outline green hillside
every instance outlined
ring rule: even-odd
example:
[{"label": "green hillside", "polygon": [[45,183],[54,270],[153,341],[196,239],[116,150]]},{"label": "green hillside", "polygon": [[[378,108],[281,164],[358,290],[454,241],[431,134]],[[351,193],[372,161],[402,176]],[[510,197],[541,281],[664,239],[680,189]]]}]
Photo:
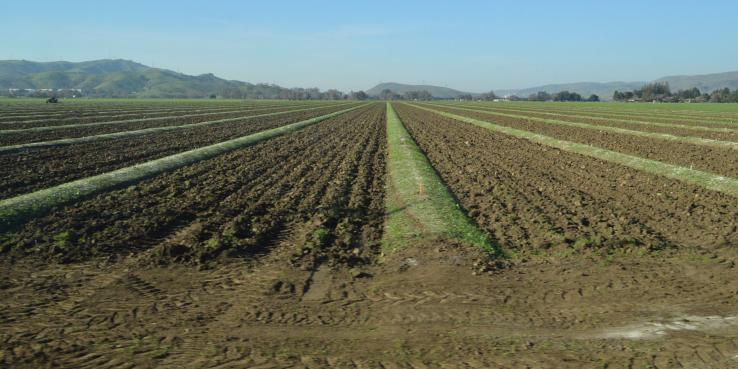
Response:
[{"label": "green hillside", "polygon": [[275,98],[286,89],[277,86],[260,84],[256,85],[244,82],[224,80],[211,74],[192,76],[163,69],[154,68],[126,60],[101,60],[75,63],[69,62],[35,62],[19,60],[0,61],[0,89],[83,89],[83,95],[101,97],[144,97],[189,98],[207,97],[211,94],[230,97]]}]

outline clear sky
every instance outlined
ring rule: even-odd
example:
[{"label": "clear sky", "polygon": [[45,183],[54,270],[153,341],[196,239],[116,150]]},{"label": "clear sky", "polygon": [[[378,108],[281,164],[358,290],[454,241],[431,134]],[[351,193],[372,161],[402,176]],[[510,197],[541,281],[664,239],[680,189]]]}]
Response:
[{"label": "clear sky", "polygon": [[252,82],[268,82],[290,87],[338,88],[345,91],[367,89],[380,82],[427,83],[476,92],[492,89],[529,87],[550,83],[586,81],[643,81],[676,74],[697,74],[738,70],[738,1],[626,1],[398,1],[251,1],[153,1],[8,0],[0,2],[0,25],[4,31],[0,43],[0,59],[53,60],[79,61],[106,58],[122,58],[190,74],[213,73],[221,77]]}]

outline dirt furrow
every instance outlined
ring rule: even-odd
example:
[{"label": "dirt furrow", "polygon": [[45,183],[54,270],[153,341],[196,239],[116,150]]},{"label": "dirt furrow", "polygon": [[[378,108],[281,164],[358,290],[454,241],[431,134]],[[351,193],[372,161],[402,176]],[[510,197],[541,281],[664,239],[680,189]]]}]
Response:
[{"label": "dirt furrow", "polygon": [[620,108],[612,109],[592,108],[568,106],[557,106],[557,104],[548,104],[544,107],[540,106],[535,107],[531,106],[507,105],[493,104],[495,105],[477,104],[469,104],[473,106],[508,109],[523,110],[531,112],[542,112],[566,114],[568,115],[593,116],[605,118],[630,119],[669,123],[690,124],[695,124],[699,125],[706,122],[710,125],[715,124],[723,124],[727,127],[735,127],[735,123],[738,123],[738,115],[727,113],[717,114],[713,114],[706,112],[691,113],[677,110],[672,111],[634,110],[628,110]]},{"label": "dirt furrow", "polygon": [[[91,241],[87,246],[96,245],[98,235],[106,240],[104,248],[92,246],[85,255],[136,253],[138,249],[130,245],[159,233],[160,241],[148,251],[146,260],[172,262],[177,260],[206,262],[216,257],[254,255],[262,251],[272,263],[279,263],[277,275],[265,273],[267,286],[256,289],[260,296],[286,273],[306,273],[289,262],[311,265],[320,260],[346,261],[350,259],[340,255],[354,255],[341,240],[350,239],[361,249],[371,252],[371,248],[362,246],[363,239],[353,234],[367,223],[370,227],[367,243],[381,238],[381,221],[367,219],[381,213],[383,201],[371,198],[382,194],[384,123],[384,105],[376,104],[288,135],[136,185],[140,190],[126,190],[104,195],[48,217],[46,227],[66,229],[70,226],[95,223],[83,220],[85,216],[106,220],[97,225],[73,231],[77,242],[83,238]],[[188,335],[182,329],[207,331],[207,325],[229,309],[232,304],[224,301],[211,304],[194,295],[230,289],[243,283],[236,279],[248,269],[225,267],[225,274],[215,273],[207,284],[185,287],[186,280],[179,286],[139,274],[124,274],[118,282],[114,280],[80,301],[63,318],[46,310],[44,314],[33,314],[2,322],[14,328],[3,333],[4,341],[18,364],[34,362],[33,355],[40,360],[49,359],[28,346],[41,345],[60,354],[50,362],[63,366],[111,366],[122,353],[133,352],[139,359],[138,363],[155,362],[169,356],[160,347],[176,350],[189,343],[181,338],[163,336],[154,340],[149,337],[167,334],[167,327],[177,327],[178,335]],[[192,219],[188,212],[197,212],[199,222],[185,221],[186,226],[173,228],[134,205],[137,201],[127,201],[127,197],[144,197],[153,193],[157,194],[143,208]],[[316,203],[305,204],[302,196],[317,191],[328,195],[312,197],[327,206],[326,223],[316,224]],[[352,197],[352,183],[376,185],[367,192],[373,195],[359,200]],[[309,244],[320,251],[314,261],[302,263],[307,255],[296,244]],[[83,329],[50,330],[46,319],[59,319],[50,326],[87,326]],[[201,198],[205,187],[218,189],[221,194],[217,199]],[[266,244],[281,249],[278,258],[270,258]],[[298,291],[285,280],[277,289],[282,292]],[[364,163],[376,163],[368,172],[355,170]],[[94,345],[76,346],[78,340],[98,340]],[[168,319],[165,314],[178,311],[179,319]],[[365,261],[351,259],[355,262],[368,262],[374,257],[367,252]],[[110,201],[119,204],[117,210],[109,211]],[[83,285],[90,277],[75,277]],[[236,296],[242,299],[251,296],[240,291]],[[344,228],[340,224],[357,224],[356,228]],[[182,207],[171,208],[174,202],[183,202]],[[213,177],[211,173],[229,173],[229,175]],[[53,347],[42,337],[52,337]],[[117,346],[105,344],[113,337]],[[158,321],[157,327],[149,326],[151,321]],[[124,208],[133,206],[130,213]],[[366,209],[377,205],[380,209]],[[370,148],[367,154],[362,147]],[[139,222],[149,223],[142,227]]]},{"label": "dirt furrow", "polygon": [[[738,241],[734,220],[738,212],[738,207],[729,206],[735,202],[727,196],[633,170],[549,148],[506,136],[406,106],[400,106],[401,117],[469,213],[495,239],[504,241],[515,249],[543,249],[566,245],[578,248],[609,246],[615,247],[640,246],[656,249],[666,246],[682,246],[719,247]],[[517,194],[524,190],[529,200]],[[534,235],[527,238],[520,238],[515,235]]]},{"label": "dirt furrow", "polygon": [[104,117],[110,115],[129,115],[138,114],[142,115],[191,111],[211,111],[229,108],[228,105],[213,105],[209,106],[191,106],[183,105],[176,107],[157,107],[153,106],[124,109],[115,109],[111,107],[93,106],[84,108],[78,107],[77,109],[73,108],[61,109],[44,112],[43,109],[28,109],[25,111],[17,107],[11,110],[3,111],[0,107],[0,124],[12,124],[38,120],[50,120],[48,121],[81,118]]},{"label": "dirt furrow", "polygon": [[[489,260],[481,250],[447,240],[419,241],[400,251],[383,254],[378,247],[384,210],[386,138],[385,104],[373,104],[278,138],[173,171],[125,189],[101,195],[34,220],[13,234],[4,234],[0,244],[16,247],[0,256],[0,365],[16,368],[58,367],[91,368],[159,367],[258,368],[523,368],[734,367],[738,346],[734,326],[699,329],[700,316],[731,323],[738,314],[738,282],[735,278],[736,206],[732,198],[618,166],[515,139],[401,104],[395,106],[404,123],[463,207],[512,256],[505,263]],[[643,327],[663,329],[652,338],[635,340],[628,337]]]},{"label": "dirt furrow", "polygon": [[180,131],[159,132],[148,135],[65,146],[34,149],[27,152],[12,152],[0,153],[0,170],[7,174],[0,181],[0,198],[6,198],[120,168],[238,137],[323,115],[340,109],[340,107],[304,111],[266,117],[248,119],[241,123],[237,123],[187,129]]},{"label": "dirt furrow", "polygon": [[737,152],[733,149],[717,147],[711,147],[629,135],[581,128],[571,127],[499,116],[450,108],[446,108],[442,110],[457,114],[491,122],[501,125],[533,132],[564,140],[586,144],[636,156],[709,172],[734,178],[738,178],[738,161],[734,160]]},{"label": "dirt furrow", "polygon": [[62,117],[52,117],[42,116],[31,119],[19,121],[0,121],[0,129],[4,130],[15,129],[26,129],[40,127],[50,127],[70,125],[79,125],[83,126],[92,123],[126,121],[140,119],[156,119],[160,121],[165,120],[168,116],[183,115],[202,115],[223,113],[257,109],[287,107],[294,106],[298,104],[284,103],[276,104],[239,104],[207,106],[187,108],[188,107],[159,110],[145,110],[138,112],[133,112],[123,111],[108,115],[103,111],[96,111],[92,109],[90,115],[77,115]]},{"label": "dirt furrow", "polygon": [[[697,127],[696,129],[682,128],[676,123],[677,127],[666,127],[662,126],[637,123],[631,123],[609,120],[610,117],[596,117],[582,116],[571,114],[564,112],[553,114],[549,112],[524,109],[492,108],[483,107],[485,108],[473,107],[472,109],[533,117],[538,118],[560,120],[568,122],[573,122],[597,125],[650,132],[663,133],[680,136],[697,137],[715,140],[738,142],[738,125],[734,125],[729,127],[715,127],[712,125],[703,125],[693,124]],[[722,132],[703,130],[697,128],[718,129],[736,130],[733,132]],[[648,117],[641,118],[635,117],[634,120],[651,122]],[[614,117],[618,120],[623,118]]]},{"label": "dirt furrow", "polygon": [[299,107],[278,107],[274,108],[243,110],[231,110],[220,113],[212,113],[177,116],[168,116],[151,120],[123,122],[118,123],[100,122],[102,125],[95,124],[70,128],[39,131],[4,132],[0,131],[0,146],[10,146],[24,144],[90,136],[160,127],[169,127],[215,121],[223,119],[232,119],[236,121],[228,123],[239,123],[234,119],[243,117],[245,121],[250,116],[302,109]]}]

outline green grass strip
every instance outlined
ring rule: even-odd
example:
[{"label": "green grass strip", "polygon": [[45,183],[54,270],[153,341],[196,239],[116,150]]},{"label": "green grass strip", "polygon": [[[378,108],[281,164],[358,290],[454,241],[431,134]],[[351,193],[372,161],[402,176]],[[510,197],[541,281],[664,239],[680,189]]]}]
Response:
[{"label": "green grass strip", "polygon": [[326,106],[308,108],[291,110],[232,118],[174,126],[155,127],[137,130],[117,132],[112,133],[72,138],[13,145],[0,147],[0,153],[5,152],[36,148],[59,146],[69,145],[111,139],[116,139],[162,132],[193,128],[226,123],[262,117],[272,116],[296,112],[325,108]]},{"label": "green grass strip", "polygon": [[519,138],[526,139],[533,142],[586,156],[621,165],[635,169],[692,184],[711,190],[738,197],[738,180],[728,177],[653,160],[625,154],[589,145],[562,140],[531,132],[512,128],[485,121],[454,114],[417,105],[412,106],[441,115],[445,117],[482,127],[493,131]]},{"label": "green grass strip", "polygon": [[30,218],[42,215],[56,207],[78,201],[91,195],[111,190],[126,184],[132,184],[153,176],[204,160],[272,138],[301,129],[313,124],[329,119],[366,105],[358,105],[350,108],[313,118],[204,147],[191,150],[143,163],[94,176],[78,180],[0,201],[0,229],[14,226]]},{"label": "green grass strip", "polygon": [[498,250],[464,213],[434,169],[432,165],[407,131],[391,105],[387,102],[388,170],[389,182],[386,200],[386,216],[382,243],[385,250],[394,251],[416,243],[416,241],[441,237],[447,237],[480,247],[492,254],[499,254]]},{"label": "green grass strip", "polygon": [[[562,111],[555,113],[549,111],[526,109],[517,109],[504,107],[505,111],[509,111],[512,110],[524,114],[528,113],[550,115],[563,117],[592,119],[610,122],[622,123],[638,125],[652,126],[670,128],[676,128],[689,130],[724,133],[738,133],[738,129],[719,127],[710,127],[672,123],[666,123],[627,119],[600,116],[580,115],[576,113],[569,113]],[[498,110],[487,110],[496,108],[492,107],[485,107],[481,108],[486,112],[501,112]],[[471,109],[472,105],[462,105]],[[454,105],[445,105],[449,107]]]},{"label": "green grass strip", "polygon": [[526,116],[524,115],[510,114],[484,110],[455,107],[455,109],[520,119],[550,124],[567,126],[584,129],[602,131],[648,138],[706,146],[718,147],[738,150],[738,142],[723,141],[689,136],[676,136],[671,134],[650,132],[632,130],[614,127],[558,120]]}]

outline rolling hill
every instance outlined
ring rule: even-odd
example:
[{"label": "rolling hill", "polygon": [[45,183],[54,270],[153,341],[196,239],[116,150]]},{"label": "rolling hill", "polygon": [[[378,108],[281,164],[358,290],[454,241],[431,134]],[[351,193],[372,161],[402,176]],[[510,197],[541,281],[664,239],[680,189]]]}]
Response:
[{"label": "rolling hill", "polygon": [[673,92],[680,90],[689,89],[696,86],[700,91],[708,93],[718,89],[725,88],[735,89],[738,88],[738,72],[713,73],[712,74],[672,76],[663,77],[652,81],[622,82],[607,82],[603,83],[591,82],[553,84],[523,89],[495,90],[500,95],[510,95],[527,96],[538,91],[555,92],[566,90],[579,93],[584,96],[595,94],[605,99],[611,99],[615,90],[624,91],[636,89],[649,82],[668,82]]},{"label": "rolling hill", "polygon": [[[552,84],[520,89],[493,89],[496,94],[502,96],[516,95],[522,97],[526,97],[531,94],[540,91],[545,91],[551,93],[567,90],[572,92],[576,92],[586,97],[592,94],[596,94],[606,100],[610,100],[615,90],[624,91],[636,89],[641,87],[650,81],[637,81],[635,82],[587,82]],[[722,88],[738,89],[738,72],[719,73],[687,76],[668,76],[657,79],[651,82],[668,82],[673,91],[695,87],[699,88],[702,92],[710,92]],[[429,91],[436,98],[452,98],[468,93],[445,87],[421,85],[409,85],[397,83],[382,83],[366,91],[369,95],[376,96],[385,88],[389,89],[396,93],[402,94],[408,91],[423,90]],[[479,93],[470,93],[475,96]]]},{"label": "rolling hill", "polygon": [[581,82],[575,83],[552,84],[522,89],[507,89],[495,90],[495,93],[501,96],[506,96],[515,95],[521,97],[526,97],[534,93],[541,91],[552,93],[563,91],[569,91],[578,93],[585,97],[595,94],[601,98],[606,100],[610,100],[615,90],[623,91],[627,91],[636,89],[642,87],[646,82]]},{"label": "rolling hill", "polygon": [[387,83],[381,83],[366,91],[367,94],[371,96],[378,96],[382,90],[387,89],[399,94],[403,94],[410,91],[427,91],[436,98],[454,98],[460,95],[466,94],[468,93],[445,87],[426,85],[412,85],[389,82]]},{"label": "rolling hill", "polygon": [[18,88],[23,89],[82,89],[85,95],[103,97],[152,97],[175,98],[193,98],[204,97],[214,94],[220,95],[227,91],[231,94],[254,98],[258,97],[275,98],[284,89],[279,86],[249,83],[222,79],[210,74],[194,76],[179,73],[169,70],[149,67],[132,61],[118,59],[114,60],[107,59],[75,63],[71,62],[36,62],[21,60],[10,60],[0,61],[0,89]]},{"label": "rolling hill", "polygon": [[722,88],[738,89],[738,71],[734,72],[730,72],[709,74],[689,76],[684,75],[680,76],[674,76],[664,77],[655,81],[661,82],[665,81],[669,83],[672,90],[686,89],[694,87],[698,88],[703,92],[710,92]]},{"label": "rolling hill", "polygon": [[[202,98],[213,94],[229,97],[258,98],[280,98],[288,89],[276,85],[256,84],[219,78],[212,74],[188,75],[165,69],[155,68],[131,61],[119,59],[106,59],[83,62],[37,62],[21,60],[0,60],[0,89],[82,89],[84,95],[100,97],[152,97],[175,98]],[[540,90],[551,93],[567,90],[586,96],[596,94],[605,99],[610,99],[615,90],[626,91],[640,87],[648,81],[630,82],[588,82],[553,84],[521,89],[493,89],[500,96],[514,95],[525,97]],[[697,75],[669,76],[653,80],[659,82],[669,82],[673,91],[695,87],[706,93],[722,88],[738,89],[738,72],[721,73]],[[431,85],[416,85],[388,82],[378,84],[365,92],[371,96],[378,96],[382,90],[387,89],[399,94],[411,91],[428,91],[436,98],[452,98],[469,93],[451,88]],[[470,93],[475,96],[479,93]]]}]

